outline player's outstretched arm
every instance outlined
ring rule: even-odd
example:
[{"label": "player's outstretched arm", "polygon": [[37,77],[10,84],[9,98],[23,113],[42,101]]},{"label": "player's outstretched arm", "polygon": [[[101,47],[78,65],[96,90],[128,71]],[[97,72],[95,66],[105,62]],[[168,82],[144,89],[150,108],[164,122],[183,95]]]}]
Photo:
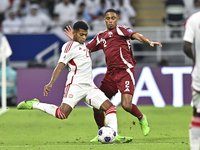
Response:
[{"label": "player's outstretched arm", "polygon": [[59,63],[58,64],[54,70],[52,74],[52,76],[50,81],[46,86],[45,84],[44,90],[43,94],[44,92],[44,96],[47,96],[48,94],[49,91],[50,93],[50,88],[51,90],[53,84],[59,76],[62,70],[65,65],[65,64],[61,62]]},{"label": "player's outstretched arm", "polygon": [[152,48],[153,47],[157,45],[160,47],[162,47],[162,44],[158,42],[154,42],[149,39],[145,36],[141,34],[137,33],[133,34],[132,33],[132,38],[137,40],[143,43],[149,44]]},{"label": "player's outstretched arm", "polygon": [[63,30],[65,31],[64,34],[67,35],[72,41],[73,39],[73,31],[71,27],[72,26],[66,26],[66,29]]}]

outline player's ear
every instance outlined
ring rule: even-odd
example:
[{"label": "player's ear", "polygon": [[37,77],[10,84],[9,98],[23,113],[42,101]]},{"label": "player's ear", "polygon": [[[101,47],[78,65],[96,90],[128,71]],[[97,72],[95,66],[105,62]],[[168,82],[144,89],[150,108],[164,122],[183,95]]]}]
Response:
[{"label": "player's ear", "polygon": [[117,22],[119,20],[119,16],[117,14],[116,20],[117,18]]},{"label": "player's ear", "polygon": [[76,31],[74,29],[72,33],[74,34],[72,35],[76,35]]}]

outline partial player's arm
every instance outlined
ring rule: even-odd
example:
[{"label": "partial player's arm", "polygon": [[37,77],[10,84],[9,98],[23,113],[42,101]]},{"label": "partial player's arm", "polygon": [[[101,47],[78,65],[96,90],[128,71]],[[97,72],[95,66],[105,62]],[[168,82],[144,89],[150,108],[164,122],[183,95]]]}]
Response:
[{"label": "partial player's arm", "polygon": [[44,96],[47,96],[48,94],[49,91],[50,93],[50,88],[51,90],[53,84],[59,76],[62,70],[65,65],[65,64],[61,62],[60,61],[54,70],[52,74],[52,76],[50,81],[46,86],[45,84],[44,91]]},{"label": "partial player's arm", "polygon": [[132,38],[137,40],[143,43],[149,44],[152,48],[153,47],[156,45],[159,45],[157,46],[162,47],[162,44],[158,42],[154,42],[149,39],[145,36],[141,34],[137,33],[133,33],[135,34],[132,34],[131,38],[132,36]]},{"label": "partial player's arm", "polygon": [[188,57],[192,59],[195,64],[195,57],[193,53],[192,46],[193,43],[195,38],[195,29],[197,25],[196,22],[196,17],[195,19],[192,15],[186,22],[185,29],[184,37],[183,38],[184,42],[184,46],[183,48],[184,52]]},{"label": "partial player's arm", "polygon": [[193,53],[192,50],[191,45],[192,47],[192,43],[191,43],[187,41],[185,41],[184,44],[184,52],[188,57],[192,59],[195,64],[195,58]]},{"label": "partial player's arm", "polygon": [[65,31],[64,34],[67,35],[72,41],[73,37],[73,28],[72,30],[71,26],[66,26],[66,29],[63,30]]}]

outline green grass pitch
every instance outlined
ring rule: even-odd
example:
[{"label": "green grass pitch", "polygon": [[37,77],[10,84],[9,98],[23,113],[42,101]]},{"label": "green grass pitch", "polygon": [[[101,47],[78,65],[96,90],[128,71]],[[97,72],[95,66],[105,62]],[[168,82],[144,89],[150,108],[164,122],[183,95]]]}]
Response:
[{"label": "green grass pitch", "polygon": [[188,133],[189,125],[192,115],[192,110],[191,106],[185,106],[178,108],[167,106],[163,108],[158,108],[151,106],[139,106],[139,108],[143,113],[147,115],[151,129],[150,133],[146,138],[142,133],[137,119],[126,112],[119,106],[117,108],[118,126],[120,135],[131,136],[135,139],[130,143],[120,144],[112,144],[90,143],[89,141],[96,135],[98,130],[93,118],[92,108],[86,107],[77,107],[73,110],[68,119],[60,120],[41,111],[37,110],[18,110],[14,107],[9,108],[6,112],[0,115],[0,150],[50,150],[105,150],[103,149],[112,150],[126,150],[130,149],[137,150],[189,150],[189,142]]}]

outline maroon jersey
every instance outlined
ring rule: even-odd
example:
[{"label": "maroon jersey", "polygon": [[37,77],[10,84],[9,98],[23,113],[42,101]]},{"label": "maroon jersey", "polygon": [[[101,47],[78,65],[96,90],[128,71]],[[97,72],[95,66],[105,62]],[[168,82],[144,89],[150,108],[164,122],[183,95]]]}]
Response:
[{"label": "maroon jersey", "polygon": [[131,37],[132,34],[137,33],[137,32],[126,26],[119,26],[119,25],[110,31],[102,31],[97,34],[86,46],[93,52],[98,50],[103,49],[106,59],[108,70],[112,68],[132,68],[135,66],[136,62],[134,58],[132,53],[130,41]]}]

